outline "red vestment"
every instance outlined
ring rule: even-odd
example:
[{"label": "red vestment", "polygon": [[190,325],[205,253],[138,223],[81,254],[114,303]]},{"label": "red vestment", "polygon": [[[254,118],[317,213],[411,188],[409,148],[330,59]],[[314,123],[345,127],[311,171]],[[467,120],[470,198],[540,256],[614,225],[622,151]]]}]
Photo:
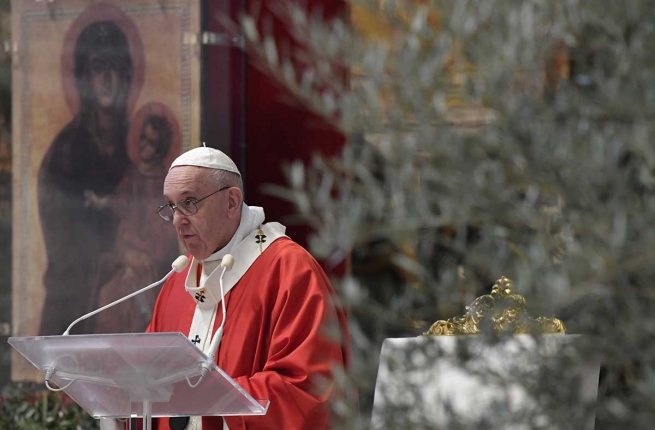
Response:
[{"label": "red vestment", "polygon": [[[344,312],[336,302],[336,294],[320,266],[307,251],[286,237],[276,240],[258,257],[239,281],[226,295],[227,317],[222,340],[217,355],[217,364],[254,398],[271,400],[266,416],[242,417],[224,417],[230,430],[281,429],[327,429],[330,423],[330,399],[336,392],[332,368],[347,366],[350,342]],[[173,275],[164,285],[156,303],[152,320],[148,332],[181,332],[188,335],[197,303],[184,288],[188,268],[182,273]],[[223,417],[202,417],[202,430],[223,430]],[[153,427],[158,430],[169,430],[168,419],[153,419]],[[222,314],[219,309],[213,329],[214,333],[221,324]]]}]

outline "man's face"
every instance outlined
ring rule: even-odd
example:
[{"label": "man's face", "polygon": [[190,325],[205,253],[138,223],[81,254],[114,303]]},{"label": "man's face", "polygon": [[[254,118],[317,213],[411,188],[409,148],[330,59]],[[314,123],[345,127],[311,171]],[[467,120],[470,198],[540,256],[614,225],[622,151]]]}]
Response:
[{"label": "man's face", "polygon": [[[179,210],[175,211],[173,222],[180,239],[188,251],[197,259],[204,259],[227,244],[234,233],[231,229],[231,223],[228,215],[229,199],[228,190],[213,195],[199,203],[197,213],[191,216],[185,216]],[[167,203],[176,204],[187,199],[193,199],[198,200],[218,190],[217,185],[210,180],[208,174],[209,170],[204,168],[192,166],[177,166],[170,170],[164,182],[164,197]]]},{"label": "man's face", "polygon": [[106,56],[100,55],[93,55],[89,62],[90,81],[98,104],[103,108],[110,108],[114,106],[119,92],[119,75],[117,67],[111,59]]},{"label": "man's face", "polygon": [[141,161],[147,162],[151,162],[156,157],[159,144],[159,133],[154,129],[150,123],[147,123],[143,129],[141,134],[138,148],[139,150],[139,157]]}]

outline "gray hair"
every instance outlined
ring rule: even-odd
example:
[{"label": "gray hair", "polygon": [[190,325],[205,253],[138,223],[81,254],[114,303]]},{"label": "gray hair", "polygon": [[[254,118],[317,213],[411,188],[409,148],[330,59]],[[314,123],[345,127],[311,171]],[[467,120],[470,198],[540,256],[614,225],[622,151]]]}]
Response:
[{"label": "gray hair", "polygon": [[211,169],[208,175],[208,180],[214,183],[218,187],[230,186],[239,188],[243,194],[245,194],[242,179],[240,175],[236,173],[218,169]]}]

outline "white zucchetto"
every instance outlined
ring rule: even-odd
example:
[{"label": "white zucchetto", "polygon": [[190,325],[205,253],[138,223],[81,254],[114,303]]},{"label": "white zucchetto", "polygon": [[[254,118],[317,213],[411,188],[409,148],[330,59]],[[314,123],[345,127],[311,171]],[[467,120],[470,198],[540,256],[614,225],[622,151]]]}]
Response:
[{"label": "white zucchetto", "polygon": [[194,166],[226,171],[235,173],[242,176],[233,160],[221,151],[213,148],[205,147],[197,147],[182,154],[173,161],[169,170],[177,166]]}]

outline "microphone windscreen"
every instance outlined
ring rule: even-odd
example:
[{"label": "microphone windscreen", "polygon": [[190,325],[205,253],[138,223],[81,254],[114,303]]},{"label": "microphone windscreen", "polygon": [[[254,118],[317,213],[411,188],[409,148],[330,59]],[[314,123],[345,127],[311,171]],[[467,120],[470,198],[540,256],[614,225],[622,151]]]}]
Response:
[{"label": "microphone windscreen", "polygon": [[234,257],[230,254],[226,254],[222,259],[220,266],[225,268],[229,271],[232,267],[234,263]]},{"label": "microphone windscreen", "polygon": [[172,267],[175,272],[179,273],[183,271],[188,265],[189,264],[189,260],[187,256],[182,255],[177,258],[176,258],[172,264]]}]

